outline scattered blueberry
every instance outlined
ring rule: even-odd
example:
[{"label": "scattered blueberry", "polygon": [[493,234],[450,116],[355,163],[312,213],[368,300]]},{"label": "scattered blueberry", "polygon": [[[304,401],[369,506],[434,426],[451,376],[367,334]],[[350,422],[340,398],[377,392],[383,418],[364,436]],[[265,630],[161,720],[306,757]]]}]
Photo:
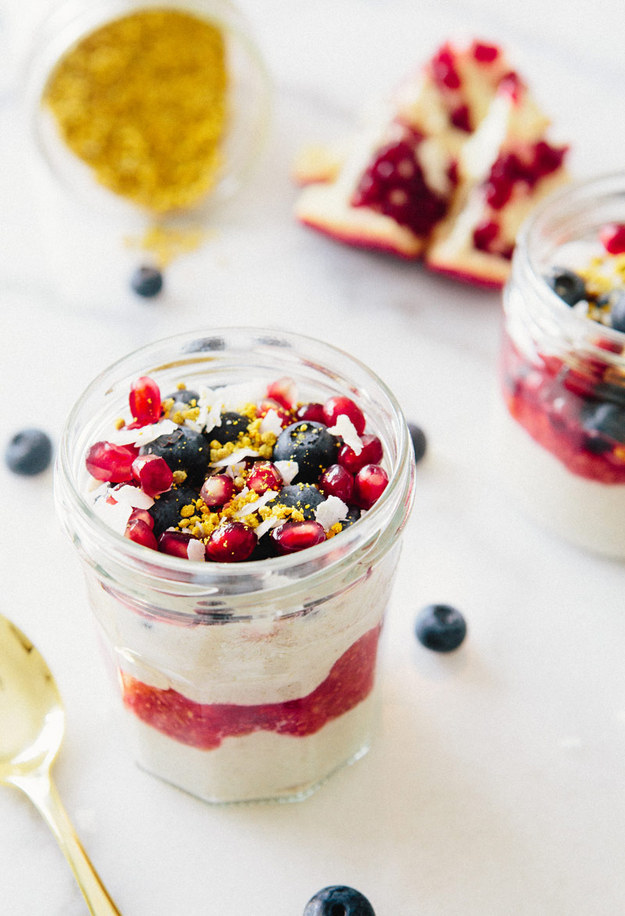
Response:
[{"label": "scattered blueberry", "polygon": [[152,454],[162,457],[173,471],[185,471],[187,475],[187,482],[191,485],[201,484],[205,478],[210,458],[210,447],[204,435],[186,426],[182,426],[170,433],[161,436],[141,447],[140,454]]},{"label": "scattered blueberry", "polygon": [[310,899],[305,908],[303,916],[375,916],[374,910],[365,896],[358,891],[348,886],[328,886],[319,891]]},{"label": "scattered blueberry", "polygon": [[131,286],[134,292],[138,295],[145,298],[152,298],[159,294],[163,286],[163,275],[157,268],[148,266],[140,266],[133,274],[131,280]]},{"label": "scattered blueberry", "polygon": [[466,622],[460,611],[448,605],[437,604],[427,606],[420,611],[416,619],[415,632],[418,639],[425,647],[438,652],[449,652],[458,648],[464,640],[467,630]]},{"label": "scattered blueberry", "polygon": [[34,428],[29,428],[16,433],[7,445],[5,453],[5,461],[10,470],[17,474],[33,476],[42,472],[49,466],[52,455],[52,444],[48,435],[41,430]]},{"label": "scattered blueberry", "polygon": [[275,499],[270,501],[268,505],[280,505],[296,508],[301,511],[306,520],[314,519],[315,515],[315,509],[325,498],[317,486],[304,483],[298,483],[285,486],[280,490]]},{"label": "scattered blueberry", "polygon": [[293,482],[317,480],[322,472],[328,467],[336,462],[339,446],[338,440],[328,432],[327,427],[323,424],[311,421],[298,421],[283,429],[278,438],[274,447],[273,461],[284,460],[292,460],[297,462],[299,470]]},{"label": "scattered blueberry", "polygon": [[427,449],[427,440],[424,431],[417,425],[413,423],[408,423],[408,427],[413,446],[415,461],[417,464],[421,461],[425,454]]},{"label": "scattered blueberry", "polygon": [[154,520],[154,534],[157,539],[167,528],[176,526],[180,520],[180,511],[183,506],[189,504],[197,497],[197,493],[193,488],[182,486],[178,488],[173,488],[159,496],[148,511]]},{"label": "scattered blueberry", "polygon": [[587,297],[587,293],[584,281],[581,277],[572,271],[562,268],[554,268],[553,272],[545,277],[547,283],[554,291],[567,305],[572,306]]},{"label": "scattered blueberry", "polygon": [[213,428],[207,435],[210,441],[216,440],[222,445],[229,442],[234,442],[238,436],[246,431],[250,422],[249,418],[235,412],[225,412],[221,414],[221,425]]}]

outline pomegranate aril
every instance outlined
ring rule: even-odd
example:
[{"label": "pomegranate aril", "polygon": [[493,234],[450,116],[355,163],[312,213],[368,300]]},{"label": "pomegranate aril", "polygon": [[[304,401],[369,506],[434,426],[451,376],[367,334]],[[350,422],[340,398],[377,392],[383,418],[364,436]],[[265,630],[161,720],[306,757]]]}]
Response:
[{"label": "pomegranate aril", "polygon": [[163,457],[150,454],[137,456],[132,464],[132,473],[144,492],[150,497],[154,497],[163,493],[171,488],[173,481],[173,472]]},{"label": "pomegranate aril", "polygon": [[154,525],[154,519],[148,510],[144,509],[134,508],[131,513],[129,521],[141,520],[151,528],[149,529],[153,529]]},{"label": "pomegranate aril", "polygon": [[280,419],[283,428],[289,425],[293,422],[293,416],[291,412],[281,405],[276,400],[270,399],[264,399],[261,403],[257,412],[257,417],[262,418],[271,410],[275,412]]},{"label": "pomegranate aril", "polygon": [[95,478],[101,481],[116,483],[128,481],[132,478],[132,465],[137,453],[134,449],[101,440],[92,445],[88,450],[85,461],[88,472]]},{"label": "pomegranate aril", "polygon": [[346,415],[352,423],[355,428],[358,435],[363,435],[366,424],[366,420],[362,411],[352,399],[344,396],[335,396],[327,400],[323,405],[324,423],[328,426],[333,426],[340,415]]},{"label": "pomegranate aril", "polygon": [[160,390],[156,382],[149,377],[145,376],[137,379],[131,386],[129,397],[129,405],[134,421],[133,426],[142,426],[158,422],[161,412],[161,399]]},{"label": "pomegranate aril", "polygon": [[481,223],[474,229],[473,236],[474,247],[478,250],[487,252],[491,251],[492,245],[496,238],[499,232],[499,226],[494,221],[486,221]]},{"label": "pomegranate aril", "polygon": [[306,521],[291,521],[273,529],[270,536],[280,554],[292,553],[309,548],[323,542],[326,538],[325,531],[321,524],[315,521],[310,520]]},{"label": "pomegranate aril", "polygon": [[252,465],[246,481],[248,487],[252,490],[261,495],[268,490],[278,490],[282,487],[283,481],[281,474],[273,463],[268,461],[256,462]]},{"label": "pomegranate aril", "polygon": [[492,63],[499,55],[500,51],[497,46],[481,42],[474,42],[472,46],[472,52],[475,60],[481,63]]},{"label": "pomegranate aril", "polygon": [[326,495],[336,496],[344,502],[349,503],[351,499],[354,487],[354,477],[344,467],[339,464],[334,464],[327,468],[321,476],[319,480],[319,489]]},{"label": "pomegranate aril", "polygon": [[459,89],[461,85],[461,80],[456,68],[453,54],[451,50],[448,46],[443,46],[432,59],[431,64],[431,70],[433,78],[438,85],[450,89]]},{"label": "pomegranate aril", "polygon": [[625,224],[616,224],[612,223],[604,226],[600,232],[600,240],[606,252],[613,255],[620,254],[625,252]]},{"label": "pomegranate aril", "polygon": [[268,398],[275,401],[286,410],[292,410],[296,402],[297,396],[297,391],[295,383],[290,377],[284,377],[275,381],[268,386],[267,393]]},{"label": "pomegranate aril", "polygon": [[359,454],[356,454],[350,446],[344,445],[340,448],[337,460],[339,464],[352,474],[357,473],[365,464],[378,464],[382,459],[383,455],[383,451],[381,442],[377,436],[369,435],[362,436],[362,448]]},{"label": "pomegranate aril", "polygon": [[354,487],[353,502],[359,507],[366,510],[372,507],[385,490],[388,483],[388,476],[386,472],[380,465],[372,464],[367,464],[356,475],[354,482]]},{"label": "pomegranate aril", "polygon": [[256,547],[257,539],[252,529],[241,522],[229,522],[219,527],[211,534],[206,547],[206,553],[207,559],[217,562],[239,562],[248,559]]},{"label": "pomegranate aril", "polygon": [[217,474],[207,478],[201,488],[199,494],[200,497],[208,507],[222,506],[232,498],[235,487],[232,478],[224,474]]},{"label": "pomegranate aril", "polygon": [[124,533],[126,537],[136,543],[154,550],[158,549],[157,541],[151,527],[144,521],[140,518],[133,518],[131,517],[128,522]]},{"label": "pomegranate aril", "polygon": [[192,536],[185,532],[173,530],[166,530],[160,536],[158,540],[158,549],[159,551],[170,555],[188,559],[188,546]]},{"label": "pomegranate aril", "polygon": [[323,407],[322,403],[313,402],[299,406],[295,413],[296,418],[302,420],[308,420],[312,422],[316,422],[325,423]]},{"label": "pomegranate aril", "polygon": [[453,110],[450,115],[450,121],[455,127],[468,133],[472,132],[469,107],[464,103]]}]

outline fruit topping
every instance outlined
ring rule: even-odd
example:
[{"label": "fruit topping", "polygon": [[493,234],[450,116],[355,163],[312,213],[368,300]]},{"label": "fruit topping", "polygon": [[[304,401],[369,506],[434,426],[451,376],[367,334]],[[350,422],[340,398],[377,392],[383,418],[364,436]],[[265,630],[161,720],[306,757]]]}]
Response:
[{"label": "fruit topping", "polygon": [[329,427],[333,426],[341,415],[346,415],[353,425],[358,435],[362,435],[364,433],[366,422],[364,414],[354,401],[346,397],[332,397],[325,402],[323,406],[323,422]]},{"label": "fruit topping", "polygon": [[268,490],[280,490],[283,484],[283,478],[275,464],[267,460],[262,462],[254,462],[247,477],[247,486],[260,495],[264,493]]},{"label": "fruit topping", "polygon": [[223,445],[229,442],[234,442],[247,430],[249,419],[238,413],[234,412],[223,412],[220,417],[220,423],[212,429],[209,436],[211,441],[217,441],[219,444]]},{"label": "fruit topping", "polygon": [[461,612],[452,606],[443,604],[431,604],[422,609],[417,616],[415,624],[415,632],[418,639],[425,647],[438,652],[449,652],[458,648],[465,639],[467,628],[465,619]]},{"label": "fruit topping", "polygon": [[131,278],[131,287],[136,294],[144,298],[153,298],[161,292],[163,285],[163,277],[161,271],[154,267],[148,266],[141,266],[136,269]]},{"label": "fruit topping", "polygon": [[132,474],[139,484],[144,493],[152,498],[168,490],[173,482],[173,474],[169,466],[164,459],[152,454],[144,454],[134,459],[131,468]]},{"label": "fruit topping", "polygon": [[148,510],[154,521],[154,532],[157,539],[167,528],[173,528],[179,523],[181,510],[186,506],[192,504],[196,496],[195,490],[188,487],[180,487],[171,489],[159,496]]},{"label": "fruit topping", "polygon": [[355,477],[354,486],[353,500],[356,505],[362,509],[370,509],[380,497],[388,484],[388,476],[385,470],[380,465],[372,464],[367,464],[359,470]]},{"label": "fruit topping", "polygon": [[307,521],[289,521],[272,530],[271,537],[279,554],[293,553],[316,545],[325,541],[327,535],[322,525],[315,521],[309,520]]},{"label": "fruit topping", "polygon": [[280,434],[275,444],[273,454],[274,460],[286,460],[295,461],[299,467],[295,481],[312,481],[317,480],[320,474],[331,464],[335,462],[338,453],[339,445],[337,439],[329,433],[325,425],[311,421],[298,421],[285,428]]},{"label": "fruit topping", "polygon": [[209,444],[203,434],[185,426],[180,426],[172,432],[158,437],[140,448],[140,455],[152,454],[163,458],[173,472],[182,471],[186,472],[186,480],[191,484],[203,482],[207,472],[210,458],[210,451]]},{"label": "fruit topping", "polygon": [[86,456],[86,467],[90,474],[96,479],[113,483],[117,483],[130,480],[132,476],[132,465],[136,456],[136,451],[128,447],[119,445],[106,441],[100,441],[92,445],[89,449]]},{"label": "fruit topping", "polygon": [[573,271],[563,268],[555,268],[545,278],[548,284],[554,291],[567,305],[572,306],[587,297],[586,287],[583,278]]},{"label": "fruit topping", "polygon": [[226,474],[215,474],[207,477],[199,492],[199,496],[207,506],[211,508],[224,505],[231,499],[235,491],[234,480]]},{"label": "fruit topping", "polygon": [[309,901],[304,910],[303,916],[375,916],[373,908],[368,900],[363,894],[351,887],[347,886],[336,885],[326,887],[316,893]]},{"label": "fruit topping", "polygon": [[156,550],[158,545],[152,527],[141,518],[137,517],[131,517],[127,524],[125,532],[125,537],[143,546]]},{"label": "fruit topping", "polygon": [[210,536],[206,545],[206,554],[208,559],[218,562],[240,562],[248,559],[253,552],[257,542],[256,537],[252,529],[242,522],[227,522],[214,530]]},{"label": "fruit topping", "polygon": [[352,474],[339,464],[333,464],[321,475],[319,482],[319,488],[323,494],[336,496],[346,503],[350,503],[354,489],[354,479]]},{"label": "fruit topping", "polygon": [[621,223],[613,223],[604,225],[600,233],[600,240],[606,252],[613,255],[625,253],[625,224]]},{"label": "fruit topping", "polygon": [[15,434],[8,442],[5,451],[5,462],[9,469],[14,473],[26,476],[33,476],[42,472],[49,466],[52,456],[52,443],[50,438],[44,431],[34,428],[27,428]]},{"label": "fruit topping", "polygon": [[288,485],[282,488],[269,505],[277,505],[297,510],[301,515],[303,519],[313,519],[315,516],[315,509],[323,500],[323,495],[317,486],[313,484],[298,483]]}]

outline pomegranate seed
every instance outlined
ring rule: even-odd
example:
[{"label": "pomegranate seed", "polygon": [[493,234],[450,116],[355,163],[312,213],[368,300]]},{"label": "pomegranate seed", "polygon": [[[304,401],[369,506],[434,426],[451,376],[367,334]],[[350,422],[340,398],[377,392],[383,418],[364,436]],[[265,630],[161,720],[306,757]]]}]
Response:
[{"label": "pomegranate seed", "polygon": [[154,519],[147,509],[142,509],[134,508],[131,513],[129,521],[140,520],[146,523],[152,530],[154,526]]},{"label": "pomegranate seed", "polygon": [[625,252],[625,224],[616,224],[612,223],[603,227],[600,232],[600,240],[604,248],[607,253],[616,255]]},{"label": "pomegranate seed", "polygon": [[510,71],[502,77],[498,88],[508,93],[514,103],[518,103],[521,92],[524,88],[524,84],[516,71]]},{"label": "pomegranate seed", "polygon": [[471,124],[470,114],[468,106],[465,104],[459,106],[450,113],[450,121],[455,127],[468,133],[472,131]]},{"label": "pomegranate seed", "polygon": [[89,473],[96,479],[115,483],[124,482],[130,480],[132,475],[131,468],[137,453],[134,449],[105,441],[100,441],[90,447],[86,456],[86,467]]},{"label": "pomegranate seed", "polygon": [[472,51],[475,60],[481,63],[491,63],[498,57],[500,52],[497,46],[481,42],[473,42]]},{"label": "pomegranate seed", "polygon": [[207,478],[201,488],[199,494],[200,497],[208,507],[222,506],[230,500],[234,492],[234,483],[231,477],[224,474],[217,474]]},{"label": "pomegranate seed", "polygon": [[295,404],[297,394],[295,382],[290,377],[284,377],[275,381],[268,386],[267,393],[268,398],[275,401],[288,411],[292,410]]},{"label": "pomegranate seed", "polygon": [[297,419],[315,422],[325,423],[323,408],[323,404],[313,402],[299,406],[295,413]]},{"label": "pomegranate seed", "polygon": [[336,496],[344,502],[349,503],[353,494],[354,484],[354,477],[344,467],[339,464],[333,464],[327,468],[325,472],[321,475],[319,482],[319,488],[324,494]]},{"label": "pomegranate seed", "polygon": [[433,58],[431,62],[432,75],[435,81],[441,86],[451,89],[458,89],[461,85],[460,77],[456,69],[453,54],[449,46],[443,46]]},{"label": "pomegranate seed", "polygon": [[340,415],[346,415],[350,420],[354,426],[358,435],[362,435],[366,425],[366,421],[363,413],[353,400],[344,396],[337,396],[328,399],[323,405],[324,421],[327,426],[333,426]]},{"label": "pomegranate seed", "polygon": [[366,464],[378,464],[381,460],[383,456],[383,451],[381,442],[377,436],[369,435],[362,436],[362,447],[361,452],[357,455],[350,446],[344,445],[340,448],[337,460],[339,464],[352,474],[356,473]]},{"label": "pomegranate seed", "polygon": [[356,505],[363,509],[369,509],[380,498],[388,483],[388,476],[386,472],[380,465],[374,464],[368,464],[361,468],[356,475],[354,483],[354,493],[353,498]]},{"label": "pomegranate seed", "polygon": [[257,417],[262,418],[272,409],[279,417],[284,428],[293,422],[293,416],[291,412],[282,406],[275,400],[266,399],[261,402],[257,412]]},{"label": "pomegranate seed", "polygon": [[248,487],[260,495],[264,493],[268,490],[280,490],[283,483],[282,477],[278,470],[272,462],[266,461],[261,461],[253,464],[246,481]]},{"label": "pomegranate seed", "polygon": [[563,159],[568,151],[568,146],[554,147],[544,141],[539,141],[534,147],[531,173],[534,183],[540,178],[555,171],[562,166]]},{"label": "pomegranate seed", "polygon": [[161,412],[161,400],[160,389],[154,380],[146,376],[138,379],[132,384],[129,396],[130,409],[135,422],[131,426],[142,426],[155,423],[159,420]]},{"label": "pomegranate seed", "polygon": [[159,551],[170,555],[188,559],[188,546],[192,536],[185,532],[173,530],[165,530],[158,539],[158,549]]},{"label": "pomegranate seed", "polygon": [[324,541],[326,537],[323,526],[315,521],[297,521],[293,522],[287,522],[272,531],[271,538],[280,554],[285,554],[295,552],[311,547]]},{"label": "pomegranate seed", "polygon": [[220,562],[239,562],[248,559],[256,547],[257,539],[252,529],[248,526],[241,522],[228,522],[215,530],[210,537],[206,549],[206,555],[209,560]]},{"label": "pomegranate seed", "polygon": [[484,221],[475,228],[473,234],[473,239],[474,247],[479,250],[488,252],[490,249],[499,232],[499,225],[493,221]]},{"label": "pomegranate seed", "polygon": [[139,518],[133,518],[131,517],[128,522],[124,533],[126,537],[136,543],[154,550],[158,549],[157,541],[152,529],[146,522]]},{"label": "pomegranate seed", "polygon": [[163,457],[151,454],[137,456],[132,464],[132,474],[139,483],[143,491],[150,497],[154,497],[163,493],[171,488],[173,481],[173,472]]}]

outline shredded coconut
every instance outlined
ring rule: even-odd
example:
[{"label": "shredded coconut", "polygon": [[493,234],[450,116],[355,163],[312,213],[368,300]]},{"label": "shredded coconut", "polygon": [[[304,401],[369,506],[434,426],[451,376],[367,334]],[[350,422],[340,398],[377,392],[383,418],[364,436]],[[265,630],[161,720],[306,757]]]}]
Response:
[{"label": "shredded coconut", "polygon": [[258,451],[248,448],[241,448],[234,451],[229,455],[221,459],[210,464],[211,467],[227,467],[235,465],[248,457],[258,457],[259,453]]},{"label": "shredded coconut", "polygon": [[276,491],[271,490],[267,490],[264,494],[260,495],[257,499],[244,505],[235,512],[235,517],[239,518],[244,517],[256,511],[276,497]]},{"label": "shredded coconut", "polygon": [[362,441],[355,428],[352,422],[346,414],[341,414],[337,416],[335,425],[327,430],[334,436],[340,436],[343,440],[354,452],[357,456],[362,450]]},{"label": "shredded coconut", "polygon": [[280,474],[285,485],[289,485],[299,471],[299,466],[297,462],[292,460],[281,460],[274,462],[274,464]]},{"label": "shredded coconut", "polygon": [[187,548],[187,555],[189,560],[201,561],[205,560],[205,544],[200,540],[193,538],[189,542]]},{"label": "shredded coconut", "polygon": [[334,525],[344,519],[347,515],[349,510],[347,505],[338,497],[330,495],[323,502],[319,503],[315,510],[315,520],[327,531]]},{"label": "shredded coconut", "polygon": [[282,422],[278,414],[274,409],[270,409],[261,420],[259,431],[262,435],[267,432],[272,433],[276,436],[279,436],[282,430]]},{"label": "shredded coconut", "polygon": [[125,426],[111,434],[108,441],[118,445],[125,445],[132,444],[139,446],[149,443],[161,436],[170,434],[179,428],[174,422],[168,419],[164,419],[155,424],[150,424],[137,429],[130,429]]}]

